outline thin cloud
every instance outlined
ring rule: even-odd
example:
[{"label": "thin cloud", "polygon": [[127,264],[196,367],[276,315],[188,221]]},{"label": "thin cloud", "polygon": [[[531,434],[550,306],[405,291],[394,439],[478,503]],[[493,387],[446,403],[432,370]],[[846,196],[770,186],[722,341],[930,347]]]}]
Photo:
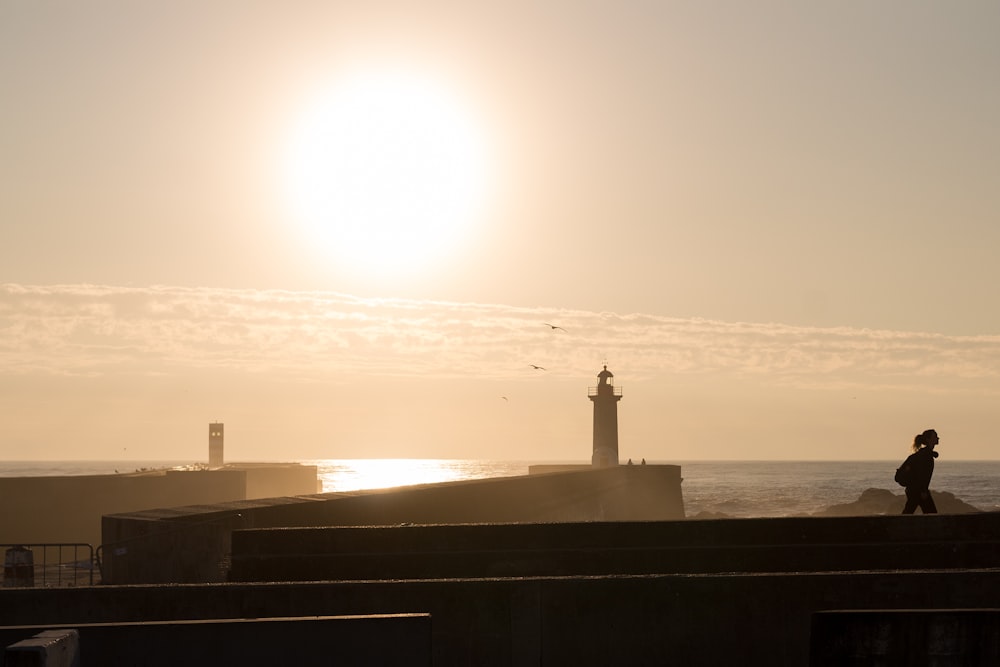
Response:
[{"label": "thin cloud", "polygon": [[[916,381],[992,389],[1000,372],[1000,336],[949,336],[927,333],[860,329],[798,327],[773,323],[732,322],[487,304],[364,298],[332,292],[303,292],[154,286],[137,288],[94,285],[0,285],[0,366],[4,375],[112,375],[179,374],[192,370],[274,374],[309,380],[340,376],[522,378],[529,362],[548,367],[547,377],[589,377],[605,359],[618,375],[637,381],[693,374],[730,374],[774,383],[812,386],[853,384],[903,386]],[[555,336],[540,322],[557,321],[568,331]]]}]

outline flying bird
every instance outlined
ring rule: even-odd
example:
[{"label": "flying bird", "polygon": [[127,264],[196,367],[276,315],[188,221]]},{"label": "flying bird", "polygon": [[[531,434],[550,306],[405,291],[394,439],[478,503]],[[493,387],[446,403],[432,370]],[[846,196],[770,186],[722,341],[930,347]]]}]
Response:
[{"label": "flying bird", "polygon": [[547,326],[548,326],[553,330],[561,330],[565,332],[566,331],[563,327],[555,325],[548,323],[542,323]]},{"label": "flying bird", "polygon": [[508,397],[504,396],[501,396],[502,399],[509,402],[509,401]]},{"label": "flying bird", "polygon": [[531,364],[529,364],[529,366],[537,370],[546,370],[545,368],[537,365]]}]

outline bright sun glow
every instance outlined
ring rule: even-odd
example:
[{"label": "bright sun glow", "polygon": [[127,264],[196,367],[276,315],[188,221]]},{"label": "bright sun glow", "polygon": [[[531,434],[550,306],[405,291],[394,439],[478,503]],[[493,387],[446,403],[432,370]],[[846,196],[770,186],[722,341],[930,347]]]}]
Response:
[{"label": "bright sun glow", "polygon": [[358,271],[379,275],[407,274],[455,251],[483,205],[486,183],[486,152],[481,135],[457,99],[431,81],[402,72],[361,72],[337,81],[324,96],[314,102],[299,121],[292,136],[286,169],[287,189],[299,218],[305,223],[307,240],[320,248],[323,256]]},{"label": "bright sun glow", "polygon": [[[332,470],[323,476],[324,492],[388,488],[406,485],[438,483],[467,478],[470,472],[459,461],[424,459],[357,459],[337,461]],[[321,461],[314,462],[322,467],[325,462]]]}]

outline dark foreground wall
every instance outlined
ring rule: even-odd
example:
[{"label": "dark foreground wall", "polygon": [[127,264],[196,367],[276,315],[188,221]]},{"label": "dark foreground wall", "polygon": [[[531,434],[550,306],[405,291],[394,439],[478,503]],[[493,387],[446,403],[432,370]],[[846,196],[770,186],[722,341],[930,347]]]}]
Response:
[{"label": "dark foreground wall", "polygon": [[843,667],[847,665],[902,665],[908,667],[995,667],[1000,664],[1000,609],[913,609],[907,610],[849,610],[820,612],[813,615],[809,667]]},{"label": "dark foreground wall", "polygon": [[801,667],[809,663],[810,626],[813,612],[834,609],[994,608],[1000,584],[1000,569],[960,571],[671,575],[247,584],[214,584],[159,586],[108,586],[74,589],[0,589],[0,624],[62,624],[153,620],[340,615],[425,612],[431,614],[434,665],[532,665],[683,665],[687,666],[758,665]]},{"label": "dark foreground wall", "polygon": [[[411,667],[416,666],[430,667],[432,663],[431,618],[425,614],[406,615],[322,616],[275,618],[157,621],[124,623],[74,624],[71,629],[77,633],[75,654],[83,667],[96,666],[188,667],[265,666],[325,667],[332,664]],[[23,644],[43,631],[37,626],[0,626],[0,660],[22,659],[16,665],[38,665],[51,663],[32,661],[38,654]],[[67,630],[69,626],[44,626],[56,630]]]},{"label": "dark foreground wall", "polygon": [[104,517],[102,580],[109,583],[225,582],[230,555],[230,537],[233,529],[320,526],[386,526],[407,524],[516,523],[602,521],[652,521],[684,518],[679,466],[620,466],[571,472],[466,481],[345,494],[334,493],[112,515]]},{"label": "dark foreground wall", "polygon": [[536,524],[413,525],[388,527],[293,528],[237,530],[232,535],[231,581],[288,581],[390,578],[420,578],[670,573],[823,571],[881,569],[968,569],[1000,566],[1000,512],[956,515],[743,519],[705,521],[607,522]]}]

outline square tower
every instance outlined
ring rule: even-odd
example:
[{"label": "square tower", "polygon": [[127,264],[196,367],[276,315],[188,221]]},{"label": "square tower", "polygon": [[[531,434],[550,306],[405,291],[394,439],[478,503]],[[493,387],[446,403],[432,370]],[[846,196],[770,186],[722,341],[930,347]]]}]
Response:
[{"label": "square tower", "polygon": [[223,466],[223,444],[224,424],[219,422],[209,423],[209,467],[216,468]]}]

